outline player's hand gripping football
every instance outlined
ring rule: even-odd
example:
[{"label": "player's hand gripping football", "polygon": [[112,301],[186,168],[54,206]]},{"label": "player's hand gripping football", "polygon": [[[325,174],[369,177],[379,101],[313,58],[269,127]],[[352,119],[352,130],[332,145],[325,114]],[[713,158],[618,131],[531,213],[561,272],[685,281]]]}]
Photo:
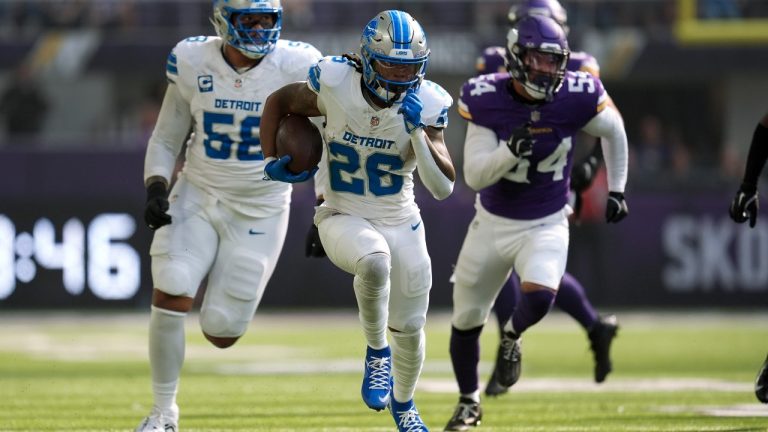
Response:
[{"label": "player's hand gripping football", "polygon": [[514,129],[510,138],[507,143],[507,146],[514,156],[518,158],[523,158],[532,155],[534,141],[530,130],[531,122],[526,122],[528,123]]},{"label": "player's hand gripping football", "polygon": [[628,214],[628,208],[624,198],[624,194],[619,192],[609,192],[609,194],[606,205],[605,217],[607,223],[617,223],[624,219]]},{"label": "player's hand gripping football", "polygon": [[737,223],[742,223],[749,220],[749,225],[752,229],[756,224],[759,206],[757,190],[756,186],[742,183],[731,204],[729,210],[730,217]]},{"label": "player's hand gripping football", "polygon": [[172,218],[167,212],[169,208],[169,203],[167,197],[167,189],[164,183],[158,181],[150,184],[147,188],[147,198],[145,208],[144,218],[147,225],[153,231],[172,222]]},{"label": "player's hand gripping football", "polygon": [[398,112],[403,115],[406,131],[410,134],[416,129],[424,127],[421,121],[421,114],[423,107],[423,103],[413,89],[408,89]]},{"label": "player's hand gripping football", "polygon": [[318,168],[316,167],[311,171],[306,171],[296,174],[291,173],[286,166],[291,162],[292,159],[290,155],[286,155],[278,159],[273,157],[269,159],[265,167],[265,180],[273,180],[291,183],[296,183],[306,181],[314,175]]}]

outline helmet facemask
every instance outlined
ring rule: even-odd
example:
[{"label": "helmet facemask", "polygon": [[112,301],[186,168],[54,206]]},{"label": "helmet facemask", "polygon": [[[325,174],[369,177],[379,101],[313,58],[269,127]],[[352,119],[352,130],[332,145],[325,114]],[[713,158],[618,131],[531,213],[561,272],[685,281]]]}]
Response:
[{"label": "helmet facemask", "polygon": [[279,1],[267,2],[239,2],[248,7],[234,7],[235,2],[227,2],[228,6],[220,1],[214,1],[214,13],[211,20],[219,36],[227,43],[235,48],[248,58],[259,59],[273,51],[280,36],[282,24],[282,8]]},{"label": "helmet facemask", "polygon": [[390,104],[400,100],[409,89],[418,89],[424,77],[429,54],[423,29],[409,14],[399,11],[383,11],[368,23],[361,40],[361,54],[363,65],[363,81],[367,89],[383,102]]}]

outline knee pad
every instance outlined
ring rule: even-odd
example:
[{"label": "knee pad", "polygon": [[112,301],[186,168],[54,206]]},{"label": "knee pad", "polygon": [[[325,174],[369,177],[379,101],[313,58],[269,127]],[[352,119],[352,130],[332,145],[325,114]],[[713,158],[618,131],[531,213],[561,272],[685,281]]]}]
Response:
[{"label": "knee pad", "polygon": [[219,274],[220,278],[209,280],[208,290],[202,305],[200,315],[200,324],[203,332],[210,336],[221,337],[240,337],[245,333],[262,296],[265,283],[264,281],[267,264],[265,256],[254,254],[244,249],[235,252],[231,259]]},{"label": "knee pad", "polygon": [[199,285],[200,280],[193,284],[189,270],[185,264],[166,257],[153,257],[152,263],[153,287],[170,295],[194,297]]},{"label": "knee pad", "polygon": [[390,330],[406,335],[411,334],[417,334],[424,329],[426,321],[425,317],[420,315],[410,317],[398,322],[393,315],[390,315],[390,319],[389,326]]},{"label": "knee pad", "polygon": [[386,283],[390,276],[391,262],[390,256],[384,253],[379,252],[363,256],[357,263],[355,269],[355,275],[360,278],[368,285],[382,286]]}]

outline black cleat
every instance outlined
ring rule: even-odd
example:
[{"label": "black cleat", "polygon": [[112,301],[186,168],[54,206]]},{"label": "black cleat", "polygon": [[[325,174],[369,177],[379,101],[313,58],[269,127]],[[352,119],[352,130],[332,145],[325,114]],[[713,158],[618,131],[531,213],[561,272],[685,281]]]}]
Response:
[{"label": "black cleat", "polygon": [[617,319],[613,314],[611,316],[600,318],[588,334],[590,342],[590,348],[593,352],[595,364],[594,371],[594,379],[596,383],[600,383],[604,382],[607,376],[612,370],[612,363],[610,357],[610,350],[613,339],[617,336],[618,327]]},{"label": "black cleat", "polygon": [[521,352],[520,339],[514,337],[514,333],[503,331],[497,354],[496,362],[493,376],[499,385],[508,389],[517,382],[521,374]]},{"label": "black cleat", "polygon": [[757,398],[760,402],[768,404],[768,355],[766,359],[758,373],[755,384],[755,394]]},{"label": "black cleat", "polygon": [[476,402],[471,399],[463,397],[460,397],[456,408],[453,415],[445,427],[444,431],[468,431],[475,427],[480,425],[482,417],[482,410],[479,402]]},{"label": "black cleat", "polygon": [[485,395],[492,397],[499,396],[508,392],[510,387],[506,387],[500,384],[496,378],[496,369],[494,368],[487,384],[484,391]]}]

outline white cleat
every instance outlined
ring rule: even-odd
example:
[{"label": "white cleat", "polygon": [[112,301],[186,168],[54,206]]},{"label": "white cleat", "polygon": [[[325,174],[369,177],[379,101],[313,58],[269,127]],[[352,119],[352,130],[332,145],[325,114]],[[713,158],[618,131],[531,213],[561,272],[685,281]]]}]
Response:
[{"label": "white cleat", "polygon": [[178,432],[178,407],[174,406],[170,412],[164,413],[154,407],[149,416],[143,419],[139,425],[135,430],[135,432]]}]

